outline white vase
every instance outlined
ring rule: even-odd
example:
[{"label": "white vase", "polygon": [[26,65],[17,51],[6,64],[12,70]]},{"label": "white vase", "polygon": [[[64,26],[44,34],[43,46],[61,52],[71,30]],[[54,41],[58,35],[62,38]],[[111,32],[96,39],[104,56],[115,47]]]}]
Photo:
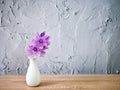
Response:
[{"label": "white vase", "polygon": [[30,62],[29,65],[26,75],[26,82],[28,86],[38,86],[39,85],[41,80],[40,75],[40,73],[37,65],[36,60],[35,58],[28,57]]}]

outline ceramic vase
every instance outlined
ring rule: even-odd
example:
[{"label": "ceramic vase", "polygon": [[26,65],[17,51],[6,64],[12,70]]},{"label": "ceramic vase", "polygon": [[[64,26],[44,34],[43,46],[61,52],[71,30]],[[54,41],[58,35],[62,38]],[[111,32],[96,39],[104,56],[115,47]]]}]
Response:
[{"label": "ceramic vase", "polygon": [[36,86],[40,85],[41,78],[40,77],[40,72],[37,65],[36,60],[36,58],[27,57],[29,58],[29,63],[30,61],[26,75],[26,82],[28,86]]}]

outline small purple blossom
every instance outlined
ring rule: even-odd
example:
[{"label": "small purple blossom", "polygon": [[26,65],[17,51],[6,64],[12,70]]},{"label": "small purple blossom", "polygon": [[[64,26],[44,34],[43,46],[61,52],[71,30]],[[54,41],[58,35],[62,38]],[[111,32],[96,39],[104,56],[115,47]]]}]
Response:
[{"label": "small purple blossom", "polygon": [[39,43],[43,43],[43,40],[41,39],[40,38]]},{"label": "small purple blossom", "polygon": [[35,58],[38,56],[44,56],[45,54],[45,50],[48,49],[49,44],[50,46],[49,38],[50,40],[50,36],[46,35],[45,36],[45,32],[43,32],[40,34],[37,33],[35,39],[32,40],[30,44],[26,53],[27,55],[32,57]]},{"label": "small purple blossom", "polygon": [[45,34],[45,32],[42,32],[40,35],[40,37],[43,37]]}]

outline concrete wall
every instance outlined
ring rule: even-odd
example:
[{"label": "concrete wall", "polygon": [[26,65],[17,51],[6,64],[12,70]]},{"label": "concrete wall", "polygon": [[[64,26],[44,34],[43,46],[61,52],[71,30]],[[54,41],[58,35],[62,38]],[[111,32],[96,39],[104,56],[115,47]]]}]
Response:
[{"label": "concrete wall", "polygon": [[44,31],[51,36],[51,44],[49,48],[45,57],[38,58],[37,63],[42,74],[81,74],[88,73],[92,74],[101,73],[120,73],[120,0],[0,0],[0,75],[11,74],[25,74],[29,63],[28,57],[24,55],[24,52],[31,39],[35,36],[36,32],[40,32]]}]

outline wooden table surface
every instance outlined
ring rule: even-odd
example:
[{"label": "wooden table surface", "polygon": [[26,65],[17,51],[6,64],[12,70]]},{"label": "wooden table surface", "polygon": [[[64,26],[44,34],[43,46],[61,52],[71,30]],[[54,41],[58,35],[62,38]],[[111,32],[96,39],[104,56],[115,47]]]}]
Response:
[{"label": "wooden table surface", "polygon": [[28,87],[26,84],[25,80],[25,76],[21,76],[17,75],[19,76],[13,75],[15,76],[11,76],[7,75],[9,76],[0,76],[0,90],[120,90],[120,75],[41,75],[41,84],[37,87]]}]

